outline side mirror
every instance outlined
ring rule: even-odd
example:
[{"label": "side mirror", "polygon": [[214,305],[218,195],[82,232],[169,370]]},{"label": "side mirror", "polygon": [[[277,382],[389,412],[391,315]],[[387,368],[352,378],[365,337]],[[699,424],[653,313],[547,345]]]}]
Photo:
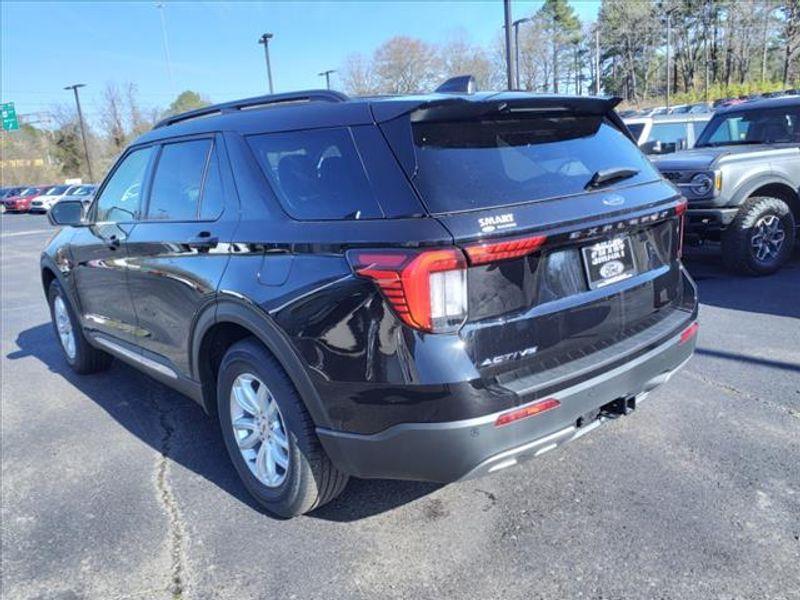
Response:
[{"label": "side mirror", "polygon": [[51,224],[55,226],[81,226],[85,224],[83,221],[84,211],[84,207],[82,202],[78,200],[64,200],[55,204],[48,212],[48,219]]},{"label": "side mirror", "polygon": [[662,144],[660,140],[653,140],[655,141],[650,141],[643,144],[641,146],[642,151],[646,154],[662,154]]}]

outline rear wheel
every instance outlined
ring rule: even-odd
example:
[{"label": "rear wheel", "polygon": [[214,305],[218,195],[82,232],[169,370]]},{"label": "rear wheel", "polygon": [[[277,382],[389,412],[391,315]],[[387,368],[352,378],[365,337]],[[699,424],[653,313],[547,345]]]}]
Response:
[{"label": "rear wheel", "polygon": [[110,355],[90,345],[86,339],[74,313],[68,298],[58,280],[53,280],[48,289],[48,298],[51,311],[51,317],[55,333],[67,362],[74,371],[81,374],[86,374],[104,370],[109,367],[113,359]]},{"label": "rear wheel", "polygon": [[722,247],[723,259],[727,267],[736,272],[747,275],[766,275],[776,272],[791,256],[795,239],[795,222],[794,217],[788,205],[780,199],[765,197],[755,197],[747,200],[742,206],[733,221],[725,231],[722,238]]},{"label": "rear wheel", "polygon": [[255,338],[247,338],[231,346],[224,356],[219,371],[217,395],[218,414],[225,444],[234,466],[248,490],[264,508],[281,517],[291,517],[308,512],[332,500],[342,492],[348,480],[347,476],[336,469],[324,451],[316,435],[313,422],[291,381],[275,358]]}]

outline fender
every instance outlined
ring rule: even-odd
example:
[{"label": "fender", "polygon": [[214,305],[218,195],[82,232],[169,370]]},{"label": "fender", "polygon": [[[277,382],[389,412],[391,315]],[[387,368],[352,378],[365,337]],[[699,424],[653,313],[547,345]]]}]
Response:
[{"label": "fender", "polygon": [[798,191],[798,187],[787,178],[780,174],[772,172],[768,172],[742,183],[734,193],[731,200],[727,205],[733,207],[738,207],[754,193],[758,189],[764,186],[772,184],[781,184],[793,190],[797,196]]},{"label": "fender", "polygon": [[[191,364],[193,376],[199,379],[200,367],[199,363],[201,343],[205,335],[213,325],[226,322],[236,324],[249,330],[262,342],[275,357],[287,373],[309,412],[316,426],[326,427],[330,425],[327,413],[321,400],[302,361],[288,338],[269,316],[244,298],[225,296],[212,306],[206,308],[196,321],[191,344]],[[211,414],[216,410],[213,400],[215,391],[204,385],[203,394],[204,409]]]}]

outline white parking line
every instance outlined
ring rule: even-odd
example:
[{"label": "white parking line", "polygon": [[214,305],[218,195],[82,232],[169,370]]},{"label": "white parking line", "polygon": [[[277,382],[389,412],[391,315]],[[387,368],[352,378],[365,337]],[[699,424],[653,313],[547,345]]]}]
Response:
[{"label": "white parking line", "polygon": [[6,233],[0,234],[0,238],[12,237],[35,234],[46,233],[52,231],[49,229],[42,229],[40,230],[31,230],[18,232]]}]

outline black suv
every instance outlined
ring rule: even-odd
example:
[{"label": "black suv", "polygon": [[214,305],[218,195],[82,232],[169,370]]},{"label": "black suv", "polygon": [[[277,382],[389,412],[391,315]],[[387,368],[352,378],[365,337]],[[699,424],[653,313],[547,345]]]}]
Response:
[{"label": "black suv", "polygon": [[584,435],[612,417],[626,414],[691,356],[695,343],[697,304],[695,286],[680,263],[682,218],[687,203],[641,154],[614,110],[616,99],[501,93],[436,93],[424,96],[351,99],[335,92],[313,91],[271,96],[218,105],[169,118],[131,145],[109,173],[85,215],[79,202],[60,202],[49,213],[52,223],[65,226],[42,253],[41,272],[56,331],[69,364],[80,374],[103,370],[115,356],[196,400],[218,420],[233,464],[253,496],[270,511],[286,517],[306,512],[338,496],[350,476],[447,482],[498,471]]}]

